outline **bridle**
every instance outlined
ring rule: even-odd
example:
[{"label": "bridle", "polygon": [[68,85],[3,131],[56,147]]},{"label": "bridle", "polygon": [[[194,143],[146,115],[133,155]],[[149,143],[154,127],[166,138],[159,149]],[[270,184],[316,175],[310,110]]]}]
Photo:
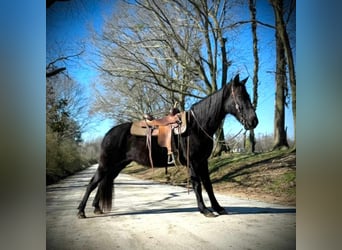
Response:
[{"label": "bridle", "polygon": [[[233,87],[233,84],[231,84],[231,91],[233,98],[235,106],[236,109],[240,116],[240,121],[244,126],[246,121],[243,114],[241,111],[239,104],[237,103]],[[207,137],[214,141],[214,138],[208,134],[204,128],[201,125],[192,109],[190,109],[190,113],[196,122],[199,127]],[[237,134],[240,134],[242,130],[239,130],[241,131]],[[190,117],[189,118],[190,120]]]},{"label": "bridle", "polygon": [[235,107],[240,116],[240,122],[244,125],[245,125],[245,121],[246,123],[243,113],[241,111],[239,104],[237,103],[233,87],[233,83],[231,86],[231,90],[233,98],[235,105]]}]

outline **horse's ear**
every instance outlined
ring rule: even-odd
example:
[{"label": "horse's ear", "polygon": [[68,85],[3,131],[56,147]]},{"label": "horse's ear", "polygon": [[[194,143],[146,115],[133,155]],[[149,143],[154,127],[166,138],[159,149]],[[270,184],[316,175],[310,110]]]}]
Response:
[{"label": "horse's ear", "polygon": [[238,84],[240,82],[239,78],[239,74],[237,74],[234,79],[233,82],[233,84]]},{"label": "horse's ear", "polygon": [[242,83],[240,84],[245,85],[248,79],[248,77],[245,78],[245,79],[240,82]]}]

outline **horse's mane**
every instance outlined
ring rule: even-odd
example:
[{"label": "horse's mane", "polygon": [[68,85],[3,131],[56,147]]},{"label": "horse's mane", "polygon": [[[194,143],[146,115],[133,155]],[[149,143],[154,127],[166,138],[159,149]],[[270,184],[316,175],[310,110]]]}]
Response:
[{"label": "horse's mane", "polygon": [[[224,99],[225,100],[228,97],[229,93],[229,87],[230,83],[225,85],[221,88],[221,89],[213,93],[197,103],[193,104],[191,108],[195,113],[197,121],[203,126],[209,129],[221,122],[221,121],[224,117],[223,111],[222,113]],[[209,131],[212,132],[216,132],[214,131]]]}]

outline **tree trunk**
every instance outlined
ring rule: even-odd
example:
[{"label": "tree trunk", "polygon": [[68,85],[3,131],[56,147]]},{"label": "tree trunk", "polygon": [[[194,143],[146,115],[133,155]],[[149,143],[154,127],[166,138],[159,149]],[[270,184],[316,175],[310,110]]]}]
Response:
[{"label": "tree trunk", "polygon": [[216,136],[216,138],[214,142],[214,147],[212,152],[211,157],[215,157],[219,156],[224,152],[229,152],[230,150],[229,146],[225,142],[224,131],[223,126],[224,122],[223,120],[220,127],[215,134]]},{"label": "tree trunk", "polygon": [[293,113],[294,131],[294,139],[296,139],[296,83],[295,70],[293,56],[287,31],[283,16],[283,5],[282,1],[273,1],[275,0],[271,1],[275,14],[277,22],[277,26],[276,26],[278,33],[279,37],[281,40],[283,44],[287,61],[288,68],[289,72],[289,78],[291,90],[292,109]]},{"label": "tree trunk", "polygon": [[251,131],[250,129],[249,136],[249,140],[250,144],[249,147],[251,148],[249,148],[251,153],[254,153],[255,151],[255,143],[256,145],[255,136],[254,129],[252,129]]},{"label": "tree trunk", "polygon": [[[249,0],[249,8],[252,22],[251,25],[253,40],[253,52],[254,60],[253,81],[253,105],[255,109],[257,108],[258,92],[258,75],[259,65],[258,48],[258,44],[256,28],[257,28],[256,17],[256,0]],[[255,152],[255,146],[256,142],[255,139],[254,129],[251,129],[249,135],[250,146],[249,150],[253,153]]]},{"label": "tree trunk", "polygon": [[[286,97],[285,92],[287,84],[286,83],[286,63],[285,58],[284,45],[280,37],[279,33],[279,29],[280,23],[278,15],[275,15],[276,29],[276,89],[275,106],[274,129],[274,145],[273,149],[281,149],[285,147],[288,148],[288,144],[287,139],[285,128],[285,99]],[[276,12],[278,8],[282,13],[283,0],[273,2],[274,11]]]}]

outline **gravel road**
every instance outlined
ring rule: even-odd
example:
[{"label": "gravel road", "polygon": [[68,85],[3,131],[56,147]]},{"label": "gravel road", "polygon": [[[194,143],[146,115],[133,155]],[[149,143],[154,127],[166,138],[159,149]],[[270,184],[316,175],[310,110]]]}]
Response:
[{"label": "gravel road", "polygon": [[[185,188],[157,183],[138,179],[121,173],[115,181],[115,197],[112,212],[100,215],[95,215],[91,206],[95,191],[91,195],[86,208],[87,219],[77,219],[77,207],[83,195],[86,186],[97,166],[93,166],[56,184],[47,186],[46,199],[46,213],[47,249],[70,249],[74,250],[99,249],[161,249],[165,250],[188,249],[204,250],[215,249],[268,249],[285,250],[295,249],[296,243],[296,207],[288,207],[228,196],[216,194],[217,198],[221,205],[229,211],[229,215],[224,215],[213,218],[207,218],[198,212],[194,193],[190,190],[190,194]],[[204,191],[204,197],[206,205],[211,206]]]}]

